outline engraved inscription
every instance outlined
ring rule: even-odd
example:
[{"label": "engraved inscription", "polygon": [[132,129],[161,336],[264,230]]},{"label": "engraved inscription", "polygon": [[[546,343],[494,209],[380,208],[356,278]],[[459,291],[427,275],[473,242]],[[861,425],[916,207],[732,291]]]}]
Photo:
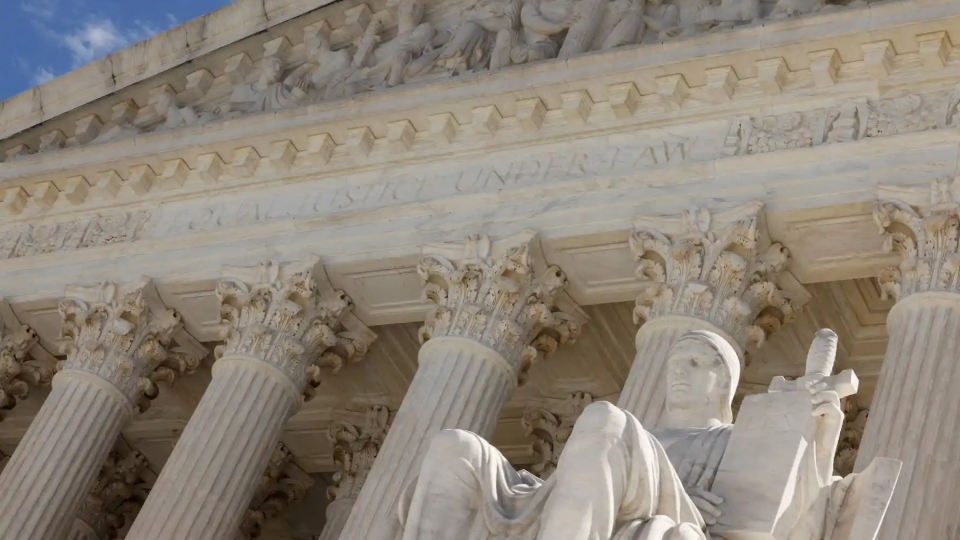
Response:
[{"label": "engraved inscription", "polygon": [[625,174],[719,157],[729,125],[725,122],[712,122],[691,136],[662,133],[655,139],[634,133],[620,137],[615,141],[603,139],[571,145],[560,151],[553,151],[494,161],[488,157],[461,165],[457,168],[422,172],[423,166],[409,167],[396,171],[363,174],[340,180],[340,184],[313,191],[297,185],[274,191],[268,196],[251,197],[210,206],[190,206],[165,209],[153,231],[154,237],[165,237],[287,219],[302,219],[344,212],[368,210],[398,204],[405,204],[469,194],[490,193],[602,176]]}]

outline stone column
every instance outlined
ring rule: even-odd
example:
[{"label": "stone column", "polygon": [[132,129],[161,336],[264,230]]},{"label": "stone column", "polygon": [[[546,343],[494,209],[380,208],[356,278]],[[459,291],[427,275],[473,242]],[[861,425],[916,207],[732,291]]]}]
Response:
[{"label": "stone column", "polygon": [[767,241],[762,220],[762,203],[750,203],[715,215],[703,208],[686,211],[676,218],[637,217],[630,245],[639,263],[637,273],[645,282],[645,288],[637,298],[634,319],[641,327],[636,336],[637,353],[617,405],[633,413],[644,426],[656,427],[665,403],[664,372],[668,351],[680,336],[693,329],[709,330],[725,338],[737,352],[743,363],[745,347],[750,343],[760,346],[767,336],[793,317],[798,308],[781,289],[778,280],[790,278],[781,274],[789,262],[789,251],[781,245]]},{"label": "stone column", "polygon": [[157,369],[170,359],[166,348],[181,325],[179,314],[164,308],[149,280],[129,286],[105,285],[69,288],[59,308],[64,320],[63,334],[67,356],[53,382],[53,388],[0,477],[0,540],[59,540],[66,534],[118,435],[137,409],[146,407],[158,391],[153,381]]},{"label": "stone column", "polygon": [[144,455],[137,451],[132,451],[124,455],[113,449],[109,455],[91,491],[86,495],[68,536],[68,540],[113,540],[126,523],[127,516],[136,515],[145,499],[148,487],[141,475],[148,470],[148,463]]},{"label": "stone column", "polygon": [[369,343],[369,333],[347,331],[342,324],[353,304],[341,290],[320,294],[315,277],[322,271],[315,260],[293,265],[266,264],[253,268],[229,268],[217,288],[223,318],[227,324],[225,344],[218,348],[211,381],[126,538],[130,540],[229,540],[234,538],[279,439],[283,423],[300,408],[304,394],[320,384],[320,366],[353,361],[364,354]]},{"label": "stone column", "polygon": [[334,460],[342,467],[334,476],[335,485],[328,488],[327,494],[331,501],[326,510],[326,523],[318,540],[337,540],[340,536],[344,526],[366,480],[388,431],[390,422],[390,411],[384,406],[372,406],[366,411],[363,421],[356,424],[348,422],[338,422],[331,427],[328,433],[334,449]]},{"label": "stone column", "polygon": [[887,319],[889,341],[854,470],[861,471],[877,456],[901,459],[903,465],[893,498],[878,536],[878,540],[954,538],[960,533],[960,522],[957,517],[957,502],[960,498],[960,431],[957,418],[960,413],[960,393],[956,390],[960,376],[960,253],[960,205],[938,197],[936,188],[932,205],[927,192],[925,205],[918,200],[882,200],[874,215],[887,238],[886,247],[901,254],[900,266],[885,269],[879,276],[880,289],[897,300]]},{"label": "stone column", "polygon": [[[537,350],[550,351],[579,334],[579,324],[574,315],[553,310],[567,279],[558,267],[547,268],[539,251],[539,243],[533,233],[526,233],[493,243],[485,236],[473,237],[464,244],[426,246],[418,270],[425,283],[425,297],[436,304],[421,331],[422,345],[418,369],[340,538],[347,540],[382,540],[395,538],[398,532],[397,506],[402,488],[419,473],[421,461],[435,433],[450,428],[466,429],[488,439],[492,434],[501,409],[537,356]],[[571,301],[569,309],[578,310]]]},{"label": "stone column", "polygon": [[155,371],[171,358],[166,349],[174,335],[181,327],[180,317],[173,311],[165,309],[148,280],[131,286],[104,285],[68,289],[66,298],[59,306],[64,319],[63,337],[67,339],[67,358],[54,378],[52,390],[0,477],[0,540],[60,540],[66,535],[118,436],[136,409],[145,407],[156,394]]}]

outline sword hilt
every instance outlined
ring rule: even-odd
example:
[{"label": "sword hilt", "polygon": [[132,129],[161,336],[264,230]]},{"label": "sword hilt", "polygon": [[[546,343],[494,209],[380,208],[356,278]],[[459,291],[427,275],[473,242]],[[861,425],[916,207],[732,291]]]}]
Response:
[{"label": "sword hilt", "polygon": [[838,337],[836,333],[829,329],[824,328],[819,330],[816,334],[807,355],[806,364],[806,376],[814,376],[827,377],[832,374],[835,362],[838,343]]}]

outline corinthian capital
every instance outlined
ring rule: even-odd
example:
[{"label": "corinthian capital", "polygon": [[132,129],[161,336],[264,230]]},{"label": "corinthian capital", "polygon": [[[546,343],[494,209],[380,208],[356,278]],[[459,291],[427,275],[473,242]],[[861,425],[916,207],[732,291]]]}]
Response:
[{"label": "corinthian capital", "polygon": [[571,300],[565,308],[570,312],[561,311],[556,305],[568,280],[559,267],[546,265],[539,249],[539,243],[534,233],[527,232],[493,243],[487,235],[469,237],[464,244],[426,245],[417,270],[425,285],[423,294],[425,299],[435,304],[420,332],[421,343],[440,336],[462,337],[481,343],[497,351],[513,365],[521,381],[537,356],[537,351],[552,353],[560,344],[577,339],[581,330],[578,318],[584,318]]},{"label": "corinthian capital", "polygon": [[328,488],[327,495],[330,500],[349,499],[356,499],[377,456],[392,420],[388,407],[377,405],[368,408],[364,413],[362,419],[338,422],[331,426],[327,435],[334,448],[334,461],[340,465],[340,470],[334,474],[334,484]]},{"label": "corinthian capital", "polygon": [[304,499],[307,491],[314,483],[310,476],[293,463],[294,456],[285,444],[279,442],[274,451],[241,524],[239,536],[245,540],[249,540],[260,537],[264,523],[279,516],[292,505]]},{"label": "corinthian capital", "polygon": [[112,450],[92,489],[83,502],[78,517],[97,533],[97,538],[105,540],[113,540],[126,523],[126,516],[136,515],[146,498],[148,489],[142,476],[148,471],[148,461],[139,451],[131,451],[124,456],[115,450]]},{"label": "corinthian capital", "polygon": [[102,283],[92,286],[72,286],[67,288],[66,297],[60,302],[59,309],[63,319],[61,351],[67,354],[67,359],[59,364],[63,372],[84,372],[106,380],[123,392],[140,411],[146,410],[159,391],[156,382],[162,380],[170,382],[179,374],[191,373],[197,368],[202,357],[201,348],[195,347],[191,350],[170,347],[172,339],[183,330],[181,316],[174,310],[166,308],[149,279],[131,284]]},{"label": "corinthian capital", "polygon": [[376,336],[351,314],[353,302],[342,290],[332,290],[316,258],[302,262],[282,265],[276,261],[266,262],[256,267],[230,267],[224,269],[224,276],[217,286],[217,295],[221,303],[221,317],[227,325],[225,332],[225,344],[217,349],[217,357],[232,356],[251,357],[269,363],[280,369],[309,399],[320,382],[321,367],[326,367],[336,374],[347,362],[358,362],[365,354]]},{"label": "corinthian capital", "polygon": [[[12,409],[16,404],[18,399],[22,400],[28,396],[30,386],[44,386],[49,383],[54,373],[53,366],[36,365],[28,362],[28,352],[38,341],[37,335],[29,326],[21,325],[7,329],[0,324],[0,389],[0,411]],[[0,422],[4,416],[0,414]]]},{"label": "corinthian capital", "polygon": [[783,292],[776,282],[777,276],[789,265],[790,252],[779,243],[769,243],[760,232],[758,222],[762,208],[761,203],[752,203],[716,214],[705,208],[696,208],[677,217],[665,218],[637,217],[630,245],[639,263],[637,274],[646,281],[646,286],[637,298],[634,319],[639,324],[664,315],[684,315],[708,321],[729,334],[742,348],[750,341],[760,346],[769,335],[793,317],[798,308]]},{"label": "corinthian capital", "polygon": [[576,392],[561,400],[548,400],[525,409],[521,422],[527,435],[534,438],[533,448],[539,460],[531,467],[531,471],[546,480],[556,469],[561,453],[573,430],[575,422],[586,407],[592,403],[593,398],[589,393]]},{"label": "corinthian capital", "polygon": [[960,253],[957,248],[960,241],[960,204],[954,203],[953,186],[946,181],[934,181],[929,188],[882,188],[880,199],[874,211],[874,218],[885,238],[884,249],[888,252],[897,252],[901,258],[900,265],[883,270],[878,278],[883,298],[893,296],[897,301],[917,292],[938,291],[960,292]]}]

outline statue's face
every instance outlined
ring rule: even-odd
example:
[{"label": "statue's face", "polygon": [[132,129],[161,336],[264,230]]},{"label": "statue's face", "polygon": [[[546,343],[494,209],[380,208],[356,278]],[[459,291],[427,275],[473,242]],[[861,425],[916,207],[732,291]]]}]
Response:
[{"label": "statue's face", "polygon": [[282,75],[283,69],[283,64],[278,58],[271,58],[264,64],[262,76],[269,83],[274,83],[279,81]]},{"label": "statue's face", "polygon": [[668,361],[667,384],[667,407],[672,410],[701,408],[709,403],[720,403],[726,398],[729,379],[726,368],[719,354],[709,345],[701,341],[688,339],[681,342],[674,348]]}]

